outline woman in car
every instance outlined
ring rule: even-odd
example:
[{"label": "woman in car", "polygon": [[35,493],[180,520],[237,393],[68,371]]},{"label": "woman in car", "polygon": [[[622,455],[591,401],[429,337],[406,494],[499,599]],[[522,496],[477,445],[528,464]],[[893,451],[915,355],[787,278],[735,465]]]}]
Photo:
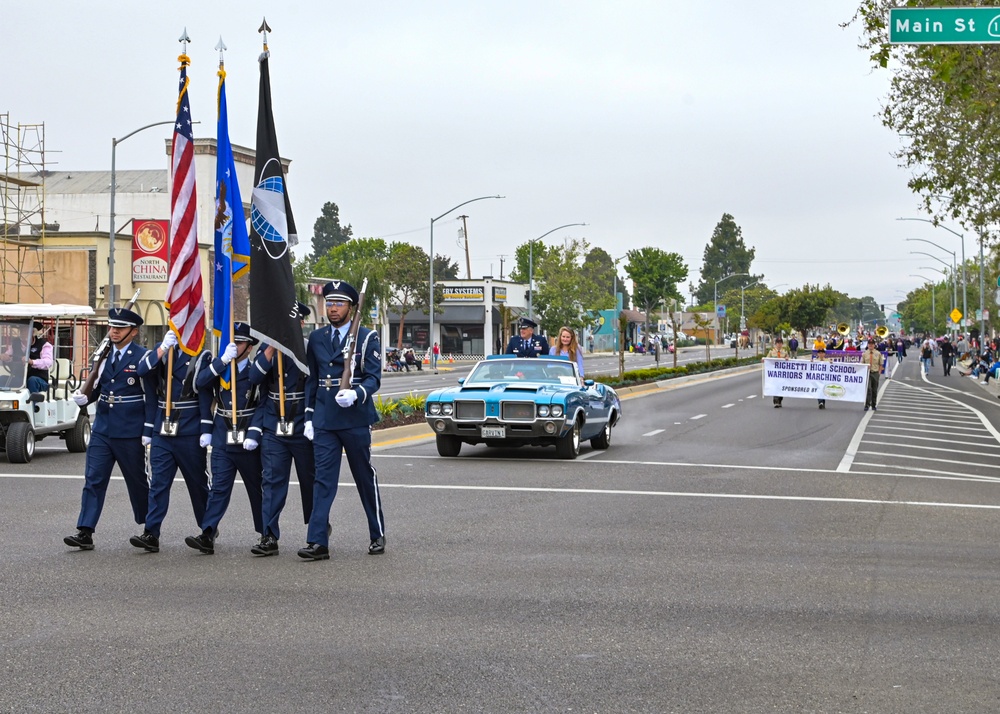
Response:
[{"label": "woman in car", "polygon": [[549,350],[549,354],[553,356],[565,356],[577,363],[580,376],[583,377],[584,370],[583,365],[583,353],[579,346],[575,332],[571,330],[567,327],[563,325],[560,329],[554,344]]}]

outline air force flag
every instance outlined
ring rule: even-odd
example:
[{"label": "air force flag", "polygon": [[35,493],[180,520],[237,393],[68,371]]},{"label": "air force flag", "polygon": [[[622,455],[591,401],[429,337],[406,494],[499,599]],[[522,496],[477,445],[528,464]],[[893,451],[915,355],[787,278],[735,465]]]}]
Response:
[{"label": "air force flag", "polygon": [[305,344],[298,316],[296,292],[291,267],[289,248],[297,244],[297,236],[278,147],[272,112],[268,62],[270,54],[266,51],[260,56],[260,81],[255,175],[251,211],[251,266],[249,284],[251,334],[282,352],[288,358],[293,359],[300,371],[308,374],[305,355]]}]

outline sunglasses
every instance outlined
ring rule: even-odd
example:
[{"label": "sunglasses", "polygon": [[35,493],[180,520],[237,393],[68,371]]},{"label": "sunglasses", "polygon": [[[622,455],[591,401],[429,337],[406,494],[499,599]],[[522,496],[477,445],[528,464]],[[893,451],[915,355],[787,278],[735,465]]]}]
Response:
[{"label": "sunglasses", "polygon": [[326,300],[325,303],[327,307],[338,307],[338,308],[347,306],[351,303],[343,300]]}]

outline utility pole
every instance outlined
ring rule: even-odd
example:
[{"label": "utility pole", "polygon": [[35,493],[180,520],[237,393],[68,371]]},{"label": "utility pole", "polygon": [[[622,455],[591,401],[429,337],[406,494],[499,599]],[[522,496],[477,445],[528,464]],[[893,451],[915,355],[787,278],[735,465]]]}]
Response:
[{"label": "utility pole", "polygon": [[463,228],[462,228],[467,267],[467,280],[471,280],[471,264],[467,228],[467,215],[462,215],[458,217],[461,218],[463,222]]},{"label": "utility pole", "polygon": [[500,274],[499,279],[504,281],[504,272],[503,267],[506,256],[504,255],[499,255],[498,257],[500,261]]}]

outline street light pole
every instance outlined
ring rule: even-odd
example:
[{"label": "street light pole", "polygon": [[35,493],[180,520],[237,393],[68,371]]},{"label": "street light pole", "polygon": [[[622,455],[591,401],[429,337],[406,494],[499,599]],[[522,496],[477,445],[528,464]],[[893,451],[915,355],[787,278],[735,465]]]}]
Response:
[{"label": "street light pole", "polygon": [[933,286],[935,285],[924,276],[915,274],[909,274],[910,277],[917,277],[925,281],[925,284],[931,284],[932,310],[932,325],[936,321],[935,298]]},{"label": "street light pole", "polygon": [[[944,276],[946,275],[946,272],[940,269],[928,266],[923,266],[918,269],[925,270],[933,270],[940,273]],[[932,287],[932,314],[934,310],[934,298],[936,291],[936,282]],[[932,316],[932,320],[935,324],[937,319]],[[936,328],[936,324],[934,325],[932,327],[932,332]]]},{"label": "street light pole", "polygon": [[[957,308],[957,288],[955,287],[957,283],[957,276],[954,271],[951,276],[953,284],[953,300],[952,305],[953,309]],[[934,255],[925,252],[917,251],[910,251],[911,254],[918,254],[931,257],[941,263],[947,268],[947,263]],[[944,275],[947,276],[947,272],[938,270]],[[955,331],[954,328],[952,331],[954,336]]]},{"label": "street light pole", "polygon": [[717,290],[718,284],[729,278],[739,276],[749,276],[749,273],[736,273],[727,275],[715,281],[714,287],[713,308],[716,312],[716,327],[715,331],[716,343],[718,343],[718,336],[719,328],[717,306]]},{"label": "street light pole", "polygon": [[[919,218],[897,218],[897,220],[906,220],[923,222],[931,224],[936,228],[941,228],[960,238],[961,244],[961,255],[963,267],[962,275],[963,287],[963,320],[968,318],[966,263],[964,241],[964,234],[961,234],[943,225],[932,220]],[[982,242],[980,239],[980,275],[982,276],[984,269],[982,250]],[[981,339],[984,337],[981,332]]]},{"label": "street light pole", "polygon": [[137,133],[156,126],[174,124],[176,120],[171,120],[153,123],[143,126],[131,132],[120,138],[112,138],[111,169],[110,204],[109,256],[108,260],[109,282],[106,297],[110,307],[116,307],[115,276],[115,241],[116,237],[115,228],[116,170],[116,146]]},{"label": "street light pole", "polygon": [[428,349],[432,349],[433,345],[434,309],[434,252],[433,248],[434,234],[434,223],[450,213],[465,205],[477,201],[488,199],[500,199],[505,197],[498,195],[492,195],[475,198],[468,200],[457,205],[445,212],[435,218],[430,218],[429,265],[429,303],[428,312],[429,318]]},{"label": "street light pole", "polygon": [[529,241],[529,288],[528,311],[528,317],[533,320],[533,243],[540,240],[548,235],[564,228],[575,226],[587,226],[587,223],[571,223],[560,226],[549,231],[534,239]]},{"label": "street light pole", "polygon": [[[915,241],[924,242],[934,246],[947,253],[952,255],[953,259],[952,281],[953,283],[953,306],[957,308],[957,280],[956,253],[945,248],[929,240],[916,238],[908,238],[907,241],[913,242]],[[925,253],[924,253],[924,255],[930,255]]]}]

